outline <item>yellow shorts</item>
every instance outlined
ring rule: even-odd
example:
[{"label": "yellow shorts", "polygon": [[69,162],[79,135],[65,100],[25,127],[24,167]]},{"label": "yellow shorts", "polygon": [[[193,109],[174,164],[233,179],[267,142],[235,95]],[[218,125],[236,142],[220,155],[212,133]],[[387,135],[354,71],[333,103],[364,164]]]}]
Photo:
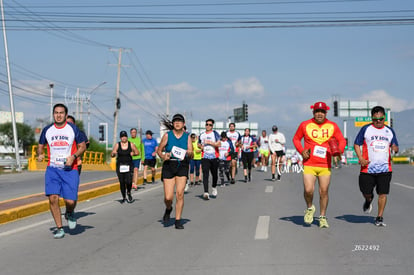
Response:
[{"label": "yellow shorts", "polygon": [[262,156],[267,157],[269,156],[269,150],[265,150],[261,149],[259,151]]},{"label": "yellow shorts", "polygon": [[310,174],[316,176],[332,175],[331,174],[331,168],[322,167],[304,166],[304,170],[303,173],[306,174]]}]

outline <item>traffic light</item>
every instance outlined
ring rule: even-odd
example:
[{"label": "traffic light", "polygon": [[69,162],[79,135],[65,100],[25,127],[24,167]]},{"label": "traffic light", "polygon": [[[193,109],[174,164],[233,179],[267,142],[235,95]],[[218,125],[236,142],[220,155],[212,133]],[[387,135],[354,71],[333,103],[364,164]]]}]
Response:
[{"label": "traffic light", "polygon": [[337,117],[338,115],[338,101],[334,101],[333,103],[334,109],[334,116]]},{"label": "traffic light", "polygon": [[243,104],[243,119],[244,121],[248,121],[248,106],[247,104]]},{"label": "traffic light", "polygon": [[99,132],[100,136],[99,137],[99,141],[103,141],[105,140],[104,131],[104,125],[99,125]]}]

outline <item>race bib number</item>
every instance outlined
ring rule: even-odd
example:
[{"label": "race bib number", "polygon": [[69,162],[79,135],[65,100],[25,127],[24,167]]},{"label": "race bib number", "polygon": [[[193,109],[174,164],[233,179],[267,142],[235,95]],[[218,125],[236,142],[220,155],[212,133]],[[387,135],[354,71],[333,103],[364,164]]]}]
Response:
[{"label": "race bib number", "polygon": [[373,151],[376,152],[387,152],[387,151],[389,147],[387,146],[389,146],[387,142],[381,141],[374,141],[371,146],[373,147]]},{"label": "race bib number", "polygon": [[130,166],[128,165],[120,165],[119,169],[120,173],[125,173],[130,172]]},{"label": "race bib number", "polygon": [[55,158],[54,162],[56,166],[61,166],[63,167],[65,165],[66,161],[66,155],[64,154],[57,154]]},{"label": "race bib number", "polygon": [[326,158],[327,148],[316,145],[314,148],[313,155],[317,157],[324,158]]},{"label": "race bib number", "polygon": [[174,157],[180,160],[184,160],[187,151],[183,149],[176,146],[173,146],[171,152]]}]

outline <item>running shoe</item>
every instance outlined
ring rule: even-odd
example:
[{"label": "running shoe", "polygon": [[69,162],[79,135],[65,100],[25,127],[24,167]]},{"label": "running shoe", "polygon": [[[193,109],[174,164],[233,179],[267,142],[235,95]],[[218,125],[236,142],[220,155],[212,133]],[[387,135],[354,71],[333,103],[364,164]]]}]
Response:
[{"label": "running shoe", "polygon": [[121,199],[120,203],[122,204],[126,202],[126,198],[122,198],[124,199]]},{"label": "running shoe", "polygon": [[155,184],[155,178],[152,178],[152,184]]},{"label": "running shoe", "polygon": [[264,166],[264,172],[267,172],[267,166]]},{"label": "running shoe", "polygon": [[372,204],[374,196],[372,193],[372,196],[371,201],[369,201],[366,199],[363,205],[363,212],[367,214],[371,213],[372,209]]},{"label": "running shoe", "polygon": [[329,223],[328,225],[326,216],[320,216],[319,219],[319,228],[329,228]]},{"label": "running shoe", "polygon": [[213,187],[212,190],[212,196],[216,197],[218,193],[217,190],[217,188]]},{"label": "running shoe", "polygon": [[56,239],[60,239],[64,237],[65,235],[64,229],[62,228],[57,228],[56,233],[55,231],[54,238]]},{"label": "running shoe", "polygon": [[184,227],[181,222],[181,220],[176,220],[175,223],[175,228],[178,229],[184,229]]},{"label": "running shoe", "polygon": [[132,188],[135,189],[136,192],[138,188],[136,184],[134,184],[133,183]]},{"label": "running shoe", "polygon": [[231,184],[235,184],[235,180],[232,178],[230,182]]},{"label": "running shoe", "polygon": [[127,194],[127,201],[128,203],[132,203],[133,201],[133,199],[131,193]]},{"label": "running shoe", "polygon": [[378,216],[375,221],[375,225],[379,227],[385,227],[386,225],[383,221],[383,217],[379,216]]},{"label": "running shoe", "polygon": [[311,206],[311,207],[305,210],[304,221],[304,223],[308,225],[312,224],[314,217],[315,210],[316,210],[314,205]]},{"label": "running shoe", "polygon": [[187,192],[189,189],[189,185],[190,184],[186,183],[184,191]]},{"label": "running shoe", "polygon": [[245,177],[245,181],[247,184],[248,179],[246,175]]},{"label": "running shoe", "polygon": [[170,218],[170,214],[171,214],[173,208],[171,207],[170,209],[166,209],[163,217],[163,222],[165,223],[169,222]]},{"label": "running shoe", "polygon": [[73,230],[74,229],[76,228],[77,222],[76,218],[74,214],[74,212],[70,212],[72,213],[67,213],[66,212],[65,217],[67,220],[69,229]]},{"label": "running shoe", "polygon": [[209,193],[205,192],[203,195],[203,199],[205,200],[209,200],[210,196],[209,198]]}]

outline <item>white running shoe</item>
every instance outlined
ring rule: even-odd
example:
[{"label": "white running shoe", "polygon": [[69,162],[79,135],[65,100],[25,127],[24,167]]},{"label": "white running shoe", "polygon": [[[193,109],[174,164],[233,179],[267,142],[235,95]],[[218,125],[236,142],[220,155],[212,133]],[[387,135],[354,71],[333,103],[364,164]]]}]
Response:
[{"label": "white running shoe", "polygon": [[187,192],[189,189],[189,185],[190,184],[186,183],[184,191]]},{"label": "white running shoe", "polygon": [[267,172],[267,166],[264,166],[264,172]]},{"label": "white running shoe", "polygon": [[212,190],[212,196],[216,197],[218,193],[217,190],[218,189],[213,187]]},{"label": "white running shoe", "polygon": [[205,192],[203,195],[203,199],[208,200],[209,200],[209,193]]}]

